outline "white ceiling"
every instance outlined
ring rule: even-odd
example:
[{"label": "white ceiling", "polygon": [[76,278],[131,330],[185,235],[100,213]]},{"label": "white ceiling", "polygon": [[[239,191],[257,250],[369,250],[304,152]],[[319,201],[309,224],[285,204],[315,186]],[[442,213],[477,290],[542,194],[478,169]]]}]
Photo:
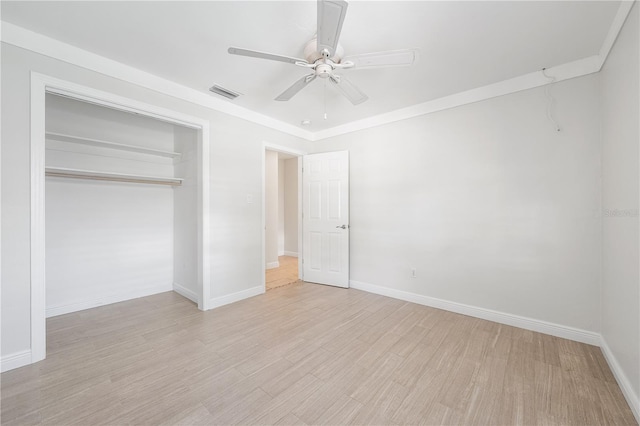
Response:
[{"label": "white ceiling", "polygon": [[[361,105],[353,106],[330,86],[324,89],[324,80],[318,79],[288,102],[277,102],[272,99],[308,71],[290,64],[229,55],[226,48],[234,46],[301,58],[304,45],[315,33],[316,3],[312,1],[144,2],[115,1],[25,2],[2,1],[2,20],[118,61],[206,93],[214,83],[244,94],[232,103],[296,126],[305,118],[313,122],[307,129],[314,132],[406,107],[598,54],[620,4],[616,1],[501,1],[497,2],[419,1],[350,1],[341,37],[346,55],[405,48],[419,48],[419,61],[411,67],[342,71],[371,98]],[[325,96],[328,119],[323,119]]]}]

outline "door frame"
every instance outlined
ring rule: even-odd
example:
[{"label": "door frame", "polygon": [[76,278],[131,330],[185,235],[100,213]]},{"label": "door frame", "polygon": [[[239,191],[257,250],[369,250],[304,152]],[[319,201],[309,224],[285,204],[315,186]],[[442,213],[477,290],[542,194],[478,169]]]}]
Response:
[{"label": "door frame", "polygon": [[208,309],[211,291],[210,268],[210,228],[209,159],[210,125],[208,120],[142,102],[31,71],[30,107],[30,225],[31,235],[30,239],[31,337],[31,364],[46,358],[46,299],[45,250],[45,127],[46,112],[45,103],[47,93],[63,96],[76,100],[86,102],[121,111],[138,114],[143,116],[198,130],[198,145],[197,149],[198,161],[198,242],[198,308],[202,310]]},{"label": "door frame", "polygon": [[298,157],[298,254],[298,275],[299,279],[303,279],[302,256],[302,199],[302,157],[308,154],[308,152],[275,144],[263,140],[262,145],[262,157],[261,178],[262,182],[261,191],[261,200],[262,204],[261,213],[261,245],[262,249],[261,256],[261,286],[266,293],[266,279],[265,275],[266,261],[266,256],[265,252],[266,248],[266,207],[265,202],[266,198],[265,194],[266,190],[266,151],[273,151],[291,155]]}]

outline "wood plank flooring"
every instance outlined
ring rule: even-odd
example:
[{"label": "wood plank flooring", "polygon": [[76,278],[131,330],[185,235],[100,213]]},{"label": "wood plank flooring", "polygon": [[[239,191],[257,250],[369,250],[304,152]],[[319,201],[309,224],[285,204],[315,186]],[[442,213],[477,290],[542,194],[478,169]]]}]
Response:
[{"label": "wood plank flooring", "polygon": [[45,361],[1,374],[2,425],[54,424],[58,425],[195,424],[469,424],[481,425],[544,424],[594,425],[599,424],[637,424],[599,348],[355,290],[300,283],[272,290],[263,295],[204,313],[176,293],[165,293],[48,319],[48,357]]},{"label": "wood plank flooring", "polygon": [[266,290],[269,290],[293,283],[298,281],[299,272],[298,269],[298,258],[290,256],[280,256],[278,259],[279,264],[278,268],[267,269],[265,278]]}]

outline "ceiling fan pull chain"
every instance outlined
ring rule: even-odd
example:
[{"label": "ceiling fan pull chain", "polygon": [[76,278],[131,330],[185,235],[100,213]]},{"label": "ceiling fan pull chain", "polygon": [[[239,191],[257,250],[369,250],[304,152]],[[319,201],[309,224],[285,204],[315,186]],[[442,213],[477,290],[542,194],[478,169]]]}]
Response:
[{"label": "ceiling fan pull chain", "polygon": [[325,78],[324,83],[323,95],[324,107],[324,120],[327,120],[326,103],[326,88],[327,82]]}]

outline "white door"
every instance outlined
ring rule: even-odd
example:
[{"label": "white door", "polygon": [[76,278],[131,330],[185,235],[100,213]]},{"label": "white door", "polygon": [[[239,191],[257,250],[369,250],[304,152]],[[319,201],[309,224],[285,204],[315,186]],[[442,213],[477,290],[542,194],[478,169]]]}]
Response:
[{"label": "white door", "polygon": [[333,152],[303,156],[303,214],[302,218],[303,246],[303,279],[308,282],[324,284],[347,288],[349,284],[349,160],[348,151]]}]

